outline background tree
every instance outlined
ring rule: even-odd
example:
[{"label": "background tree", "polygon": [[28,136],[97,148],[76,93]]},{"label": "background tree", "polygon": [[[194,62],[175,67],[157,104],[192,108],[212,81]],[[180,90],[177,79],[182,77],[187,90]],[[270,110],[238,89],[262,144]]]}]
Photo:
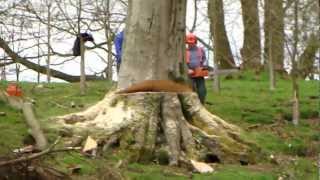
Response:
[{"label": "background tree", "polygon": [[292,117],[292,121],[294,125],[298,125],[300,117],[299,98],[299,88],[297,80],[298,76],[297,63],[298,52],[299,34],[298,14],[299,0],[295,0],[294,5],[294,22],[293,41],[293,46],[291,56],[292,70],[291,68],[292,85],[293,95]]},{"label": "background tree", "polygon": [[47,10],[47,57],[46,64],[47,68],[46,70],[47,78],[47,82],[50,83],[51,79],[50,66],[51,60],[51,22],[52,16],[51,18],[51,13],[53,9],[52,8],[52,1],[50,0],[46,0],[45,2]]},{"label": "background tree", "polygon": [[265,61],[267,64],[270,58],[273,63],[273,64],[275,71],[282,73],[284,72],[284,19],[285,13],[283,5],[283,0],[267,0],[269,1],[264,1],[264,12],[265,10],[264,17],[264,30],[265,38],[264,51]]},{"label": "background tree", "polygon": [[231,50],[225,28],[224,20],[224,16],[223,1],[221,0],[209,0],[208,3],[208,14],[210,21],[210,28],[214,44],[214,58],[218,63],[219,69],[226,69],[235,67],[235,63]]},{"label": "background tree", "polygon": [[[316,58],[316,54],[320,47],[319,36],[320,36],[319,31],[319,19],[315,18],[309,18],[312,17],[317,17],[319,12],[320,11],[316,1],[312,0],[308,0],[304,1],[299,1],[299,15],[298,19],[299,23],[299,46],[298,50],[300,56],[297,62],[297,66],[298,72],[300,77],[304,78],[308,77],[313,80],[314,76],[315,70],[317,66]],[[288,18],[288,25],[292,18]]]},{"label": "background tree", "polygon": [[78,3],[77,8],[78,6],[77,17],[78,21],[77,22],[77,35],[80,39],[80,93],[81,95],[85,95],[86,87],[86,80],[85,73],[86,75],[85,68],[85,48],[84,44],[85,42],[84,38],[79,34],[83,33],[81,31],[81,23],[82,15],[81,17],[82,7],[82,0],[78,0],[77,3]]},{"label": "background tree", "polygon": [[242,61],[242,65],[244,69],[251,69],[258,73],[261,71],[261,51],[260,26],[258,6],[258,0],[241,0],[242,15],[244,30],[244,39],[243,46],[241,50]]},{"label": "background tree", "polygon": [[315,77],[312,75],[316,73],[316,65],[315,67],[316,61],[316,55],[318,51],[320,48],[320,44],[318,38],[316,38],[320,36],[320,34],[316,35],[317,34],[311,34],[308,38],[307,43],[306,41],[306,46],[299,58],[297,68],[299,72],[299,76],[304,79],[308,77],[311,79],[312,79]]}]

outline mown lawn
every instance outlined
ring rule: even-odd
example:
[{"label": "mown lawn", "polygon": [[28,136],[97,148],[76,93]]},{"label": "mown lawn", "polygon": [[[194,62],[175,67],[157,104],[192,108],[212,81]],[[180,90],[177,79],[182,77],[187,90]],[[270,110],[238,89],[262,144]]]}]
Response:
[{"label": "mown lawn", "polygon": [[[214,93],[212,89],[212,81],[207,81],[208,94],[206,107],[213,113],[218,115],[224,119],[241,127],[245,130],[244,136],[257,143],[267,157],[256,165],[243,166],[237,165],[215,164],[215,173],[207,174],[193,174],[184,169],[162,166],[155,164],[141,164],[135,163],[119,168],[123,175],[132,179],[200,179],[210,179],[227,180],[232,179],[243,180],[252,179],[263,180],[276,179],[280,176],[290,179],[297,179],[312,180],[317,179],[317,168],[316,163],[317,157],[320,152],[319,85],[318,81],[300,81],[301,113],[300,126],[294,127],[291,123],[291,83],[289,79],[278,79],[276,90],[272,92],[268,90],[269,86],[266,75],[262,75],[260,81],[255,81],[250,73],[246,73],[231,79],[221,79],[221,93]],[[112,86],[111,82],[98,81],[88,83],[89,90],[86,96],[80,96],[79,91],[79,85],[62,83],[43,84],[41,88],[35,83],[20,83],[26,96],[35,100],[35,111],[51,142],[57,137],[56,133],[46,126],[50,117],[82,110],[100,100]],[[122,157],[114,156],[112,152],[108,152],[98,159],[92,159],[77,153],[63,153],[43,159],[45,163],[67,172],[70,166],[77,165],[81,167],[80,173],[75,179],[92,179],[103,172],[103,168],[106,164],[115,165]],[[27,131],[21,112],[12,109],[0,101],[0,112],[6,112],[7,116],[0,116],[0,156],[10,154],[12,149],[22,147]],[[0,81],[0,89],[4,89],[8,83]]]}]

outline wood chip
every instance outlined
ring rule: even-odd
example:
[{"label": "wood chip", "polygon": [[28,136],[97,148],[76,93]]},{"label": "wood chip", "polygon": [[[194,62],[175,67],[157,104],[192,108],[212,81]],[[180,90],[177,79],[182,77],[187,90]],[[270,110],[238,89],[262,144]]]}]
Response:
[{"label": "wood chip", "polygon": [[84,147],[82,151],[85,152],[91,151],[96,149],[97,147],[97,143],[94,139],[89,136],[88,137],[86,140]]},{"label": "wood chip", "polygon": [[198,162],[193,160],[191,160],[191,163],[195,171],[201,173],[210,173],[214,171],[214,170],[211,166],[207,164],[202,162]]}]

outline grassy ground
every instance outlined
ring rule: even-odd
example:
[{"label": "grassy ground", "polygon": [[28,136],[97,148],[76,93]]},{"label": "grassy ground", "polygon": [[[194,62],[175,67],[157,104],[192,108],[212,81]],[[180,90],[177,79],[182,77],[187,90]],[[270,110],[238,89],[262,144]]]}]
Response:
[{"label": "grassy ground", "polygon": [[[290,80],[278,79],[277,88],[274,92],[269,92],[267,77],[263,74],[260,81],[253,80],[252,75],[248,73],[238,78],[228,79],[222,79],[222,88],[220,93],[213,93],[212,88],[212,81],[207,81],[208,94],[207,101],[210,103],[206,105],[211,112],[220,116],[226,120],[239,126],[246,130],[245,136],[258,144],[269,158],[255,165],[244,166],[234,165],[216,164],[214,174],[193,174],[183,169],[169,167],[152,164],[130,164],[121,168],[121,172],[130,179],[200,179],[198,180],[209,179],[227,180],[232,179],[243,180],[252,179],[263,180],[276,179],[280,176],[292,179],[314,180],[318,178],[316,163],[317,157],[320,152],[320,126],[318,114],[319,107],[318,82],[314,81],[299,81],[301,100],[301,119],[299,127],[291,126],[291,85]],[[111,88],[111,83],[101,81],[89,83],[89,90],[87,96],[80,96],[78,84],[53,83],[38,89],[37,84],[27,83],[21,83],[25,94],[36,101],[35,110],[40,121],[45,128],[49,117],[82,110],[96,102],[103,97],[107,90]],[[108,152],[98,159],[91,159],[76,153],[60,153],[54,156],[47,157],[44,161],[49,166],[54,166],[66,172],[72,166],[78,165],[82,169],[75,179],[97,179],[97,174],[103,173],[105,166],[115,164],[122,158],[113,156],[113,152]],[[21,113],[10,108],[0,101],[0,112],[6,112],[7,116],[0,116],[0,156],[10,153],[11,150],[22,146],[27,132]],[[56,133],[46,130],[51,142],[55,139]],[[0,89],[5,89],[7,82],[0,82]],[[71,108],[71,104],[75,104],[75,108]]]}]

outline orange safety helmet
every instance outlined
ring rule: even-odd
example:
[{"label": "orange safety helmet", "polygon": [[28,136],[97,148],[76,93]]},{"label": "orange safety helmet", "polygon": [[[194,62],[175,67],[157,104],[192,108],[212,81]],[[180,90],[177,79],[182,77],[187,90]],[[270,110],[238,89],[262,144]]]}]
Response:
[{"label": "orange safety helmet", "polygon": [[190,33],[186,35],[186,43],[189,44],[197,44],[197,38],[194,34]]}]

